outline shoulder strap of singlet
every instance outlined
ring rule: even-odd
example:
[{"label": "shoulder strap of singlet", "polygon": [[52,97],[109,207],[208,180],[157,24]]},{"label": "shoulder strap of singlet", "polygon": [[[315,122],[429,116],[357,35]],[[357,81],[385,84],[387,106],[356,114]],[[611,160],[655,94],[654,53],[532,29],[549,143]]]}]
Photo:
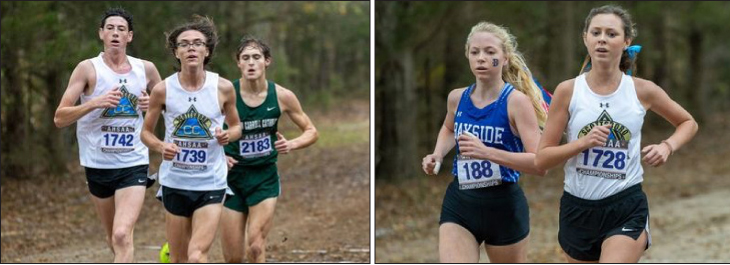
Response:
[{"label": "shoulder strap of singlet", "polygon": [[[236,96],[236,102],[241,101],[242,101],[242,97],[240,93],[240,79],[237,79],[233,81],[233,84]],[[236,104],[238,104],[237,102]]]},{"label": "shoulder strap of singlet", "polygon": [[506,101],[508,97],[514,89],[514,86],[510,83],[505,83],[505,87],[502,91],[498,100],[498,102],[504,102]]},{"label": "shoulder strap of singlet", "polygon": [[470,85],[463,91],[461,98],[458,103],[456,110],[457,113],[462,107],[462,103],[468,98],[471,93],[472,89],[474,88],[476,84],[475,83]]},{"label": "shoulder strap of singlet", "polygon": [[475,83],[470,85],[463,91],[460,102],[468,98],[470,95],[476,84]]},{"label": "shoulder strap of singlet", "polygon": [[267,98],[268,100],[268,96],[272,96],[273,100],[275,100],[275,102],[278,102],[278,99],[276,91],[276,86],[275,82],[268,80],[266,80],[268,84],[268,91]]}]

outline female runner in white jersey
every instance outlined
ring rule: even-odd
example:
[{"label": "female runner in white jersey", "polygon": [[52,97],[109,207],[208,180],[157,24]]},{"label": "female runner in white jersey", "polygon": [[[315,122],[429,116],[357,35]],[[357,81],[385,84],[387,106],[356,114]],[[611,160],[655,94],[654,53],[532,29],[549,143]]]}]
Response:
[{"label": "female runner in white jersey", "polygon": [[[235,104],[235,93],[232,83],[212,72],[205,71],[205,66],[209,62],[218,41],[216,31],[212,21],[207,18],[198,17],[196,21],[176,27],[168,36],[167,45],[180,64],[180,71],[175,73],[154,87],[150,97],[150,104],[148,114],[145,119],[142,140],[150,149],[162,154],[164,159],[160,166],[159,175],[162,192],[162,199],[166,212],[166,234],[169,245],[170,263],[207,263],[207,255],[216,233],[220,218],[227,185],[227,164],[223,148],[230,141],[235,141],[240,137],[241,126]],[[159,116],[164,109],[163,115],[166,127],[164,142],[159,140],[154,133]],[[229,125],[228,130],[222,130],[224,121]]]},{"label": "female runner in white jersey", "polygon": [[467,39],[465,54],[476,80],[474,85],[453,90],[448,97],[446,117],[440,130],[434,152],[423,158],[422,167],[426,174],[435,174],[437,163],[441,163],[445,155],[458,143],[453,172],[454,179],[447,189],[443,202],[439,230],[439,256],[441,262],[475,263],[479,261],[479,248],[482,242],[491,263],[525,262],[529,232],[529,211],[526,199],[517,182],[523,172],[543,176],[545,171],[536,169],[533,161],[540,136],[539,125],[543,124],[546,116],[540,90],[534,82],[520,53],[516,50],[517,44],[515,38],[504,28],[484,21],[473,26]]},{"label": "female runner in white jersey", "polygon": [[[557,86],[535,162],[540,169],[547,169],[564,162],[565,180],[564,191],[560,207],[559,243],[565,252],[567,260],[572,263],[582,262],[621,263],[638,261],[644,251],[650,244],[648,204],[646,196],[642,190],[643,172],[640,159],[649,165],[655,167],[664,164],[670,155],[689,141],[696,133],[698,125],[689,113],[674,101],[658,86],[650,81],[624,74],[633,67],[633,61],[629,58],[627,49],[637,34],[630,16],[625,10],[615,6],[605,6],[592,9],[585,21],[583,40],[589,54],[590,64],[585,64],[579,77],[562,82]],[[641,148],[641,130],[646,110],[652,110],[676,127],[675,132],[664,141]],[[560,145],[562,133],[567,132],[568,143]]]}]

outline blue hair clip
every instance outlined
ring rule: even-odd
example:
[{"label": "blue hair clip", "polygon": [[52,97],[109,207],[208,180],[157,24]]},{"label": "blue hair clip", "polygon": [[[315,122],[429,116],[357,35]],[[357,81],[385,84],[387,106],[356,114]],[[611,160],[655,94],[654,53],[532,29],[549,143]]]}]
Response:
[{"label": "blue hair clip", "polygon": [[626,49],[629,59],[635,59],[637,54],[641,51],[642,47],[643,46],[637,45],[633,45],[626,48]]},{"label": "blue hair clip", "polygon": [[[628,47],[624,50],[627,52],[629,60],[634,60],[639,52],[641,51],[642,47],[643,46],[637,45],[633,45]],[[630,67],[627,72],[627,75],[631,76],[632,75],[632,71]]]}]

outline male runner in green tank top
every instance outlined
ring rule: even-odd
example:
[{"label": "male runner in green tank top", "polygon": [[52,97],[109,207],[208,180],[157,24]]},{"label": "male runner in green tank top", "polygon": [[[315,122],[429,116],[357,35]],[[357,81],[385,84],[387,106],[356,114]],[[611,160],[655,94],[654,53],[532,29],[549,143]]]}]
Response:
[{"label": "male runner in green tank top", "polygon": [[[286,154],[290,151],[306,147],[314,143],[318,137],[317,131],[307,115],[303,111],[296,95],[289,90],[266,79],[266,69],[271,63],[270,49],[266,44],[256,38],[245,36],[241,41],[236,54],[237,65],[243,76],[234,82],[237,99],[236,105],[243,127],[242,135],[239,141],[232,142],[225,147],[229,165],[228,186],[235,194],[226,200],[221,220],[222,243],[225,262],[241,263],[246,249],[249,263],[265,263],[266,237],[272,225],[274,211],[277,198],[280,194],[280,181],[276,165],[278,153]],[[277,129],[278,120],[282,113],[286,113],[303,133],[298,137],[288,141]],[[244,248],[244,233],[247,237],[247,244]]]}]

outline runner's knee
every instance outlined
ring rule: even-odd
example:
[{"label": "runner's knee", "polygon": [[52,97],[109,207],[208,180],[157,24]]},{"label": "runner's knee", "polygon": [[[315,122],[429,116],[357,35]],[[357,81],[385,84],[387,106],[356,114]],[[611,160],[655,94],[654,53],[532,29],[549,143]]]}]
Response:
[{"label": "runner's knee", "polygon": [[113,245],[118,246],[124,246],[131,245],[132,241],[131,229],[127,228],[118,228],[113,231],[112,239],[111,237],[112,243]]},{"label": "runner's knee", "polygon": [[251,244],[253,245],[249,246],[248,251],[249,257],[254,260],[258,258],[263,252],[263,245],[261,244]]},{"label": "runner's knee", "polygon": [[248,237],[248,245],[249,249],[254,248],[258,248],[260,249],[264,247],[266,239],[266,235],[260,231],[257,231],[257,232]]},{"label": "runner's knee", "polygon": [[188,263],[200,263],[205,262],[205,254],[200,250],[192,250],[188,255]]}]

